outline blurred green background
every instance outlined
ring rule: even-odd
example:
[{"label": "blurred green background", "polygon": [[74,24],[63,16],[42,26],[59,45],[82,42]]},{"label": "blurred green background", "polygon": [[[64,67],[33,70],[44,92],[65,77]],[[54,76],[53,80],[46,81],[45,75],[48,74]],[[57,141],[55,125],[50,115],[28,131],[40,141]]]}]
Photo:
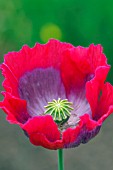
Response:
[{"label": "blurred green background", "polygon": [[[64,41],[69,42],[76,46],[79,45],[84,46],[88,46],[92,43],[97,44],[101,44],[104,48],[104,52],[108,59],[108,63],[113,66],[113,0],[92,0],[37,0],[11,0],[7,1],[0,0],[0,61],[2,63],[4,54],[10,51],[15,51],[20,49],[23,44],[27,44],[31,47],[34,47],[35,42],[46,43],[49,38],[55,38]],[[9,125],[5,120],[5,115],[1,110],[0,123],[0,170],[51,170],[49,169],[56,170],[57,168],[57,151],[51,151],[40,147],[36,147],[30,144],[30,143],[18,126],[14,125]],[[110,116],[105,122],[98,136],[96,137],[87,144],[81,145],[77,148],[64,151],[65,157],[65,170],[83,170],[112,170],[113,168],[113,116]],[[113,83],[113,69],[112,67],[107,80]],[[1,75],[0,81],[1,83],[3,79]],[[2,90],[2,86],[0,89]]]}]

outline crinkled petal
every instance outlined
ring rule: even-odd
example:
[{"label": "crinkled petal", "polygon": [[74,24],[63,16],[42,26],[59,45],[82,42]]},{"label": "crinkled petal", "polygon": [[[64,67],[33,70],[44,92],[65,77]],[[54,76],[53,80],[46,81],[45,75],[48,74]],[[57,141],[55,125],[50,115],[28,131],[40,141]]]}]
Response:
[{"label": "crinkled petal", "polygon": [[103,66],[101,67],[100,67],[96,70],[95,75],[95,77],[91,80],[86,83],[86,97],[90,105],[92,112],[92,117],[94,117],[96,110],[96,109],[98,106],[98,99],[100,95],[100,91],[104,84],[104,80],[105,81],[110,68],[109,66]]},{"label": "crinkled petal", "polygon": [[[77,88],[79,89],[84,86],[87,81],[89,81],[94,78],[97,69],[99,69],[99,67],[102,67],[102,71],[103,71],[103,67],[106,67],[107,71],[107,73],[110,67],[111,66],[107,65],[107,60],[104,54],[103,55],[103,50],[100,44],[95,46],[96,45],[91,44],[88,48],[85,48],[80,46],[73,48],[68,49],[63,52],[62,62],[61,66],[63,82],[64,82],[67,92],[68,94],[70,91],[70,89],[72,89],[76,87],[77,90]],[[99,74],[98,76],[100,76]],[[101,73],[102,75],[102,72]],[[97,78],[98,80],[98,77]]]},{"label": "crinkled petal", "polygon": [[38,116],[31,119],[29,119],[29,121],[24,124],[22,128],[23,128],[24,131],[26,131],[29,137],[31,142],[35,145],[41,146],[51,149],[55,149],[62,148],[63,146],[62,141],[60,139],[60,132],[59,132],[57,124],[55,123],[50,115],[45,115],[47,116]]},{"label": "crinkled petal", "polygon": [[86,143],[92,138],[97,135],[100,129],[101,125],[101,123],[91,120],[88,114],[86,114],[80,117],[80,121],[78,125],[74,128],[73,129],[71,128],[67,129],[63,134],[63,138],[64,148],[69,148],[76,147],[82,143],[84,143],[82,144]]},{"label": "crinkled petal", "polygon": [[113,106],[113,87],[110,83],[106,82],[108,83],[105,83],[103,87],[102,86],[101,95],[98,102],[98,107],[97,107],[95,112],[94,119],[96,120],[103,119],[101,118],[105,115],[111,115],[109,114],[113,113],[113,108],[112,110]]},{"label": "crinkled petal", "polygon": [[37,43],[33,48],[31,48],[26,45],[24,45],[22,49],[18,52],[9,52],[9,53],[5,55],[4,63],[1,66],[3,76],[4,74],[5,80],[3,84],[3,85],[6,91],[11,91],[13,95],[19,96],[18,95],[18,79],[28,71],[31,71],[36,68],[42,68],[51,67],[59,68],[59,66],[61,63],[61,55],[64,50],[68,48],[72,48],[73,47],[71,44],[65,43],[61,43],[61,42],[57,40],[51,39],[47,44],[43,45]]},{"label": "crinkled petal", "polygon": [[86,48],[79,46],[72,49],[70,49],[70,54],[72,59],[77,65],[80,71],[85,74],[94,73],[97,67],[98,68],[100,66],[108,66],[106,57],[103,53],[103,49],[101,45],[100,44],[96,45],[92,44],[90,46]]},{"label": "crinkled petal", "polygon": [[10,95],[9,93],[5,92],[3,94],[5,97],[3,101],[1,102],[0,103],[0,108],[2,108],[2,110],[6,112],[7,116],[7,120],[11,123],[18,124],[20,125],[25,123],[30,117],[28,113],[27,114],[27,110],[26,101],[24,100],[22,100],[18,98],[16,98]]},{"label": "crinkled petal", "polygon": [[37,146],[42,146],[48,149],[54,150],[63,148],[63,144],[61,140],[56,140],[58,141],[51,142],[47,139],[45,135],[41,133],[42,134],[38,133],[33,133],[35,134],[31,134],[30,137],[29,135],[31,143]]}]

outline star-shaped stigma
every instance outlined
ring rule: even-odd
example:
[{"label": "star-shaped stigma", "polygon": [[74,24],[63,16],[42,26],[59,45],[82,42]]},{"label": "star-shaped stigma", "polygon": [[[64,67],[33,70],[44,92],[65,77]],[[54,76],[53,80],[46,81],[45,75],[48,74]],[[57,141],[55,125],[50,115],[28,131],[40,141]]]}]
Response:
[{"label": "star-shaped stigma", "polygon": [[72,106],[72,102],[70,102],[66,99],[61,100],[59,97],[58,100],[53,99],[53,100],[52,102],[48,102],[48,105],[46,106],[44,106],[46,110],[44,113],[45,114],[50,114],[53,118],[56,123],[63,123],[70,117],[71,113],[71,111],[74,109],[70,106]]}]

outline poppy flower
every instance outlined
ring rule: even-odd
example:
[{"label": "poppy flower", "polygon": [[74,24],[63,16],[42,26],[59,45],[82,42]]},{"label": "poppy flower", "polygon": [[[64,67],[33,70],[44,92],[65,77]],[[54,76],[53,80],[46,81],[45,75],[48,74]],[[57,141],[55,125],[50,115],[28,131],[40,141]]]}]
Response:
[{"label": "poppy flower", "polygon": [[47,44],[43,45],[37,43],[32,49],[25,44],[19,52],[10,52],[5,55],[4,62],[1,66],[2,73],[5,78],[3,85],[5,92],[1,92],[4,96],[4,100],[0,102],[0,106],[7,115],[7,119],[10,123],[19,125],[28,137],[31,143],[37,146],[42,146],[49,149],[69,148],[77,146],[82,143],[87,143],[92,138],[98,134],[103,122],[113,111],[113,88],[111,84],[105,81],[110,68],[108,64],[102,48],[101,45],[95,45],[91,44],[88,48],[80,47],[82,46],[75,47],[72,45],[67,43],[63,43],[57,40],[51,39]]}]

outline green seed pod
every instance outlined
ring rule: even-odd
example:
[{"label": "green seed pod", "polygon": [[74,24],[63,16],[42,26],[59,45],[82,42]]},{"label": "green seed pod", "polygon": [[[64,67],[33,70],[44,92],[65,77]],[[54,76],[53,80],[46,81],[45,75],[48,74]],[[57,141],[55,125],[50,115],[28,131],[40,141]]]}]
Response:
[{"label": "green seed pod", "polygon": [[53,100],[52,102],[48,102],[48,105],[46,106],[44,106],[46,110],[44,113],[45,114],[50,114],[53,118],[56,123],[61,124],[65,123],[68,119],[70,117],[71,113],[69,113],[73,110],[72,106],[71,108],[72,102],[68,102],[68,101],[67,99],[61,100],[59,97],[58,100],[53,99]]}]

